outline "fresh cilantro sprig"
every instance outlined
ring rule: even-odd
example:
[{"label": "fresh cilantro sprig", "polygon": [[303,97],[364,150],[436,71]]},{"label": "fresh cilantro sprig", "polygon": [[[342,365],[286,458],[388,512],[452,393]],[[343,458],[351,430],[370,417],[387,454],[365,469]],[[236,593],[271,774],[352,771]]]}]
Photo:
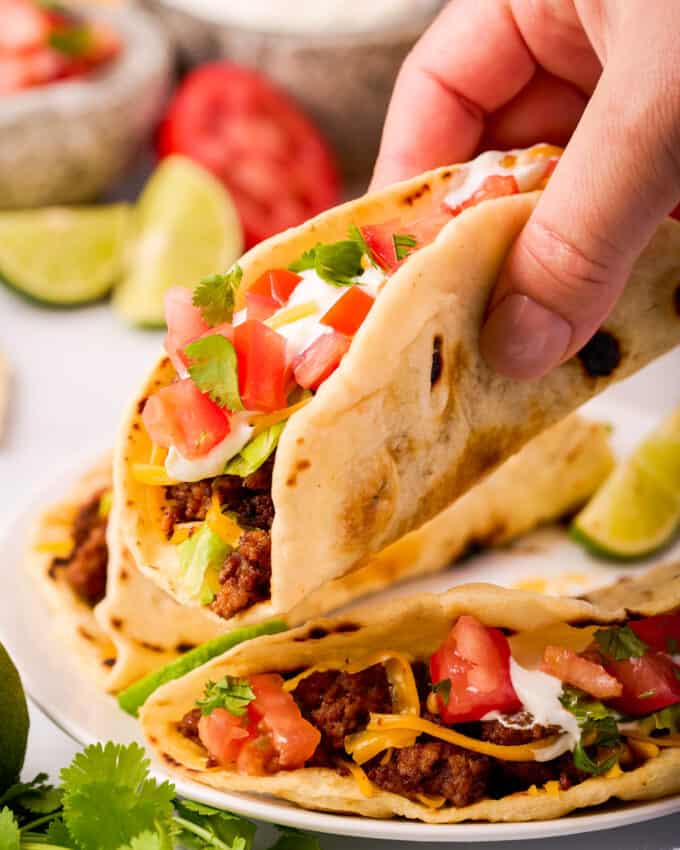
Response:
[{"label": "fresh cilantro sprig", "polygon": [[355,278],[363,273],[362,257],[366,256],[373,263],[372,255],[365,240],[357,226],[351,225],[348,232],[348,239],[332,243],[319,243],[314,247],[304,252],[299,259],[288,266],[289,270],[296,272],[312,269],[325,281],[336,286],[350,286],[356,283]]},{"label": "fresh cilantro sprig", "polygon": [[417,244],[416,238],[410,234],[400,234],[396,233],[392,236],[396,258],[400,261],[406,258],[410,254]]},{"label": "fresh cilantro sprig", "polygon": [[199,308],[204,321],[211,326],[232,321],[235,296],[236,292],[240,285],[243,274],[241,267],[237,264],[223,274],[215,274],[203,279],[195,288],[192,300],[193,305]]},{"label": "fresh cilantro sprig", "polygon": [[225,708],[228,712],[237,717],[244,716],[250,703],[255,700],[255,695],[248,681],[230,676],[226,676],[217,682],[208,681],[205,686],[203,699],[197,700],[196,705],[201,709],[201,713],[205,716],[210,715],[216,708]]},{"label": "fresh cilantro sprig", "polygon": [[635,633],[629,626],[598,629],[593,636],[603,654],[616,661],[622,661],[633,657],[636,658],[641,657],[647,652],[648,647]]},{"label": "fresh cilantro sprig", "polygon": [[[210,850],[252,850],[256,829],[254,824],[233,814],[187,800],[176,799],[174,786],[168,782],[158,783],[148,775],[149,763],[142,748],[136,744],[125,746],[110,743],[90,746],[76,756],[70,766],[61,771],[61,788],[49,785],[43,773],[30,783],[16,783],[0,797],[0,850],[149,850]],[[301,832],[280,828],[280,836],[270,850],[321,850],[317,840]],[[46,811],[35,818],[31,813]]]},{"label": "fresh cilantro sprig", "polygon": [[244,410],[239,393],[237,355],[232,342],[220,334],[216,334],[200,338],[185,346],[184,351],[190,361],[188,368],[189,375],[200,391],[206,394],[217,404],[231,411]]},{"label": "fresh cilantro sprig", "polygon": [[575,766],[581,770],[596,775],[605,773],[618,761],[618,753],[614,753],[602,762],[597,762],[590,757],[586,750],[586,746],[594,746],[610,749],[618,746],[620,739],[618,725],[619,715],[599,701],[576,689],[565,685],[560,700],[564,708],[574,715],[581,730],[581,738],[574,749],[573,756]]}]

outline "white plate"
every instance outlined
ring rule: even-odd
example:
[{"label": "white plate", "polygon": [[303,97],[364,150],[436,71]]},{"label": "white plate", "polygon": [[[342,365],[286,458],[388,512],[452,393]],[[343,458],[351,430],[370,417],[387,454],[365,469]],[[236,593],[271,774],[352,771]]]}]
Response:
[{"label": "white plate", "polygon": [[[57,725],[82,744],[111,739],[122,742],[143,741],[136,721],[120,711],[114,699],[101,693],[83,676],[57,640],[50,637],[49,614],[40,595],[36,593],[22,567],[22,553],[28,528],[38,507],[58,498],[63,491],[63,477],[32,507],[9,526],[0,544],[3,555],[3,585],[0,597],[0,637],[17,664],[30,696]],[[396,820],[389,821],[305,811],[285,802],[257,795],[220,793],[195,783],[174,779],[179,794],[256,819],[313,831],[379,839],[424,842],[475,842],[499,840],[526,840],[606,829],[647,820],[680,811],[680,796],[655,802],[631,804],[614,803],[587,813],[575,814],[558,820],[529,823],[432,825]],[[633,569],[608,566],[594,561],[556,529],[545,529],[526,537],[508,549],[484,553],[447,572],[414,581],[382,593],[375,598],[377,605],[389,597],[424,591],[441,591],[453,585],[471,581],[493,581],[507,586],[539,578],[546,580],[548,592],[577,593],[604,584]],[[634,409],[598,400],[586,408],[591,415],[606,419],[617,425],[614,438],[617,451],[626,453],[655,422]],[[653,561],[668,561],[680,558],[680,542]],[[156,775],[167,778],[162,766],[153,764]]]}]

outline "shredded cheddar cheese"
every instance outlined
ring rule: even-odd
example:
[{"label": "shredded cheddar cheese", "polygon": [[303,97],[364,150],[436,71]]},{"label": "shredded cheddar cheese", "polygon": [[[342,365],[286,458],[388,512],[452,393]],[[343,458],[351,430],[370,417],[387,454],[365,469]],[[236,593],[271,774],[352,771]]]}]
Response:
[{"label": "shredded cheddar cheese", "polygon": [[442,796],[430,796],[421,794],[417,794],[416,797],[422,804],[431,809],[440,809],[446,802],[446,798]]},{"label": "shredded cheddar cheese", "polygon": [[552,797],[559,797],[561,788],[558,781],[554,780],[549,780],[546,784],[539,789],[534,783],[528,788],[526,793],[530,796],[539,796],[545,794]]},{"label": "shredded cheddar cheese", "polygon": [[318,309],[317,303],[313,301],[309,301],[280,310],[269,318],[264,320],[264,324],[275,330],[287,324],[289,324],[316,313]]},{"label": "shredded cheddar cheese", "polygon": [[164,466],[160,464],[145,463],[137,462],[132,465],[132,473],[135,480],[140,483],[152,486],[169,486],[179,483],[168,475]]},{"label": "shredded cheddar cheese", "polygon": [[551,745],[556,741],[558,736],[553,735],[528,745],[505,746],[475,739],[449,728],[438,725],[423,718],[409,715],[397,715],[371,714],[367,730],[375,732],[392,730],[405,729],[429,735],[469,750],[488,755],[501,760],[517,762],[535,760],[535,751]]},{"label": "shredded cheddar cheese", "polygon": [[70,537],[63,539],[47,540],[37,543],[35,547],[36,551],[51,554],[58,558],[67,558],[73,550],[74,542]]},{"label": "shredded cheddar cheese", "polygon": [[346,736],[344,743],[346,752],[351,755],[355,762],[362,765],[384,750],[399,749],[414,745],[418,733],[405,729],[395,729],[385,732],[378,732],[365,730],[361,732]]},{"label": "shredded cheddar cheese", "polygon": [[627,740],[628,746],[635,756],[642,760],[648,760],[657,757],[661,751],[655,743],[630,738]]},{"label": "shredded cheddar cheese", "polygon": [[613,779],[617,778],[624,774],[619,764],[615,763],[605,774],[604,772],[604,778]]},{"label": "shredded cheddar cheese", "polygon": [[373,797],[375,792],[375,787],[366,774],[360,766],[352,762],[342,760],[338,763],[350,772],[354,778],[362,794],[367,797]]},{"label": "shredded cheddar cheese", "polygon": [[243,532],[243,531],[236,521],[226,514],[222,513],[220,502],[216,495],[213,495],[211,505],[206,516],[206,521],[211,530],[230,546],[235,547]]},{"label": "shredded cheddar cheese", "polygon": [[164,465],[168,452],[167,448],[165,448],[153,443],[152,445],[149,459],[149,463],[153,465]]},{"label": "shredded cheddar cheese", "polygon": [[188,539],[198,529],[204,524],[201,522],[196,521],[190,522],[175,524],[173,532],[170,542],[174,545],[178,545]]},{"label": "shredded cheddar cheese", "polygon": [[268,414],[259,414],[253,415],[248,422],[254,428],[251,439],[255,437],[272,426],[288,419],[294,413],[303,407],[311,401],[312,397],[311,395],[299,402],[290,406]]}]

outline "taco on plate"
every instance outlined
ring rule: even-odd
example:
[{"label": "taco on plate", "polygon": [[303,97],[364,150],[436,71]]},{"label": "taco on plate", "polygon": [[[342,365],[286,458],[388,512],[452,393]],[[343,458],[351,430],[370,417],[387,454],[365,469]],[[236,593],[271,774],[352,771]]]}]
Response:
[{"label": "taco on plate", "polygon": [[680,318],[675,307],[680,267],[680,223],[664,222],[636,265],[625,293],[604,326],[578,355],[538,382],[515,382],[490,370],[479,353],[478,336],[486,305],[507,252],[536,204],[538,193],[559,157],[559,150],[542,145],[523,151],[486,153],[470,163],[437,170],[327,212],[252,249],[230,272],[205,280],[193,293],[181,287],[169,291],[167,353],[151,372],[125,420],[117,449],[114,470],[123,537],[142,571],[184,604],[205,607],[228,622],[243,622],[285,615],[325,584],[364,566],[373,556],[431,520],[535,436],[600,391],[680,342]]},{"label": "taco on plate", "polygon": [[450,823],[468,820],[519,821],[552,818],[611,799],[653,799],[680,792],[680,567],[676,563],[637,580],[622,607],[601,608],[584,600],[553,598],[481,584],[459,586],[440,596],[427,595],[395,601],[378,612],[367,609],[334,620],[316,620],[291,632],[247,642],[157,691],[142,708],[141,719],[147,741],[171,772],[221,790],[269,793],[307,808],[382,817],[401,816],[433,823]]}]

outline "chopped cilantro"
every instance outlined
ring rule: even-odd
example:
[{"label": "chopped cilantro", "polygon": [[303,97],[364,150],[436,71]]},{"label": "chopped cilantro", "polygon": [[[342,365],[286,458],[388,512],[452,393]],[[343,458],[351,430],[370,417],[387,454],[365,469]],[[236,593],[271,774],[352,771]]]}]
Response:
[{"label": "chopped cilantro", "polygon": [[297,272],[313,268],[321,278],[332,285],[341,286],[351,286],[357,282],[353,279],[363,273],[363,268],[361,261],[364,251],[362,245],[354,239],[349,239],[327,244],[319,243],[313,248],[307,251],[296,261],[287,267],[292,271]]},{"label": "chopped cilantro", "polygon": [[196,705],[200,708],[203,715],[208,717],[216,708],[225,708],[228,712],[237,717],[241,717],[246,713],[248,705],[256,698],[248,680],[226,676],[217,682],[208,681],[205,686],[203,699],[197,700]]},{"label": "chopped cilantro", "polygon": [[194,289],[192,304],[200,309],[203,319],[211,326],[232,320],[235,296],[236,291],[241,283],[243,273],[238,263],[224,274],[217,274],[204,278]]},{"label": "chopped cilantro", "polygon": [[614,660],[619,661],[641,657],[647,652],[648,647],[635,633],[629,626],[596,630],[594,638],[603,653]]},{"label": "chopped cilantro", "polygon": [[358,244],[362,252],[362,256],[366,256],[373,263],[373,255],[360,229],[356,225],[352,224],[348,229],[348,238]]},{"label": "chopped cilantro", "polygon": [[589,746],[612,748],[618,746],[620,739],[618,724],[619,715],[600,701],[574,688],[564,686],[560,701],[564,708],[574,715],[581,730],[581,739],[574,748],[573,757],[575,766],[583,771],[596,775],[604,773],[612,767],[618,759],[618,752],[602,762],[595,762],[588,754],[583,743],[585,737]]},{"label": "chopped cilantro", "polygon": [[316,255],[316,247],[303,252],[299,259],[288,265],[288,269],[295,272],[298,272],[306,270],[313,269],[315,265]]},{"label": "chopped cilantro", "polygon": [[87,53],[92,44],[92,37],[91,30],[86,26],[73,26],[51,32],[48,37],[48,43],[50,47],[59,52],[71,57],[77,57]]},{"label": "chopped cilantro", "polygon": [[237,355],[232,342],[220,334],[216,334],[198,339],[186,346],[183,350],[191,361],[187,371],[200,391],[206,394],[218,405],[232,411],[243,410],[243,405],[239,396]]},{"label": "chopped cilantro", "polygon": [[400,261],[406,258],[417,245],[416,239],[413,235],[407,234],[399,234],[395,233],[392,237],[395,251],[396,258]]},{"label": "chopped cilantro", "polygon": [[432,685],[432,692],[441,696],[442,702],[447,706],[449,702],[451,689],[451,679],[446,678]]}]

